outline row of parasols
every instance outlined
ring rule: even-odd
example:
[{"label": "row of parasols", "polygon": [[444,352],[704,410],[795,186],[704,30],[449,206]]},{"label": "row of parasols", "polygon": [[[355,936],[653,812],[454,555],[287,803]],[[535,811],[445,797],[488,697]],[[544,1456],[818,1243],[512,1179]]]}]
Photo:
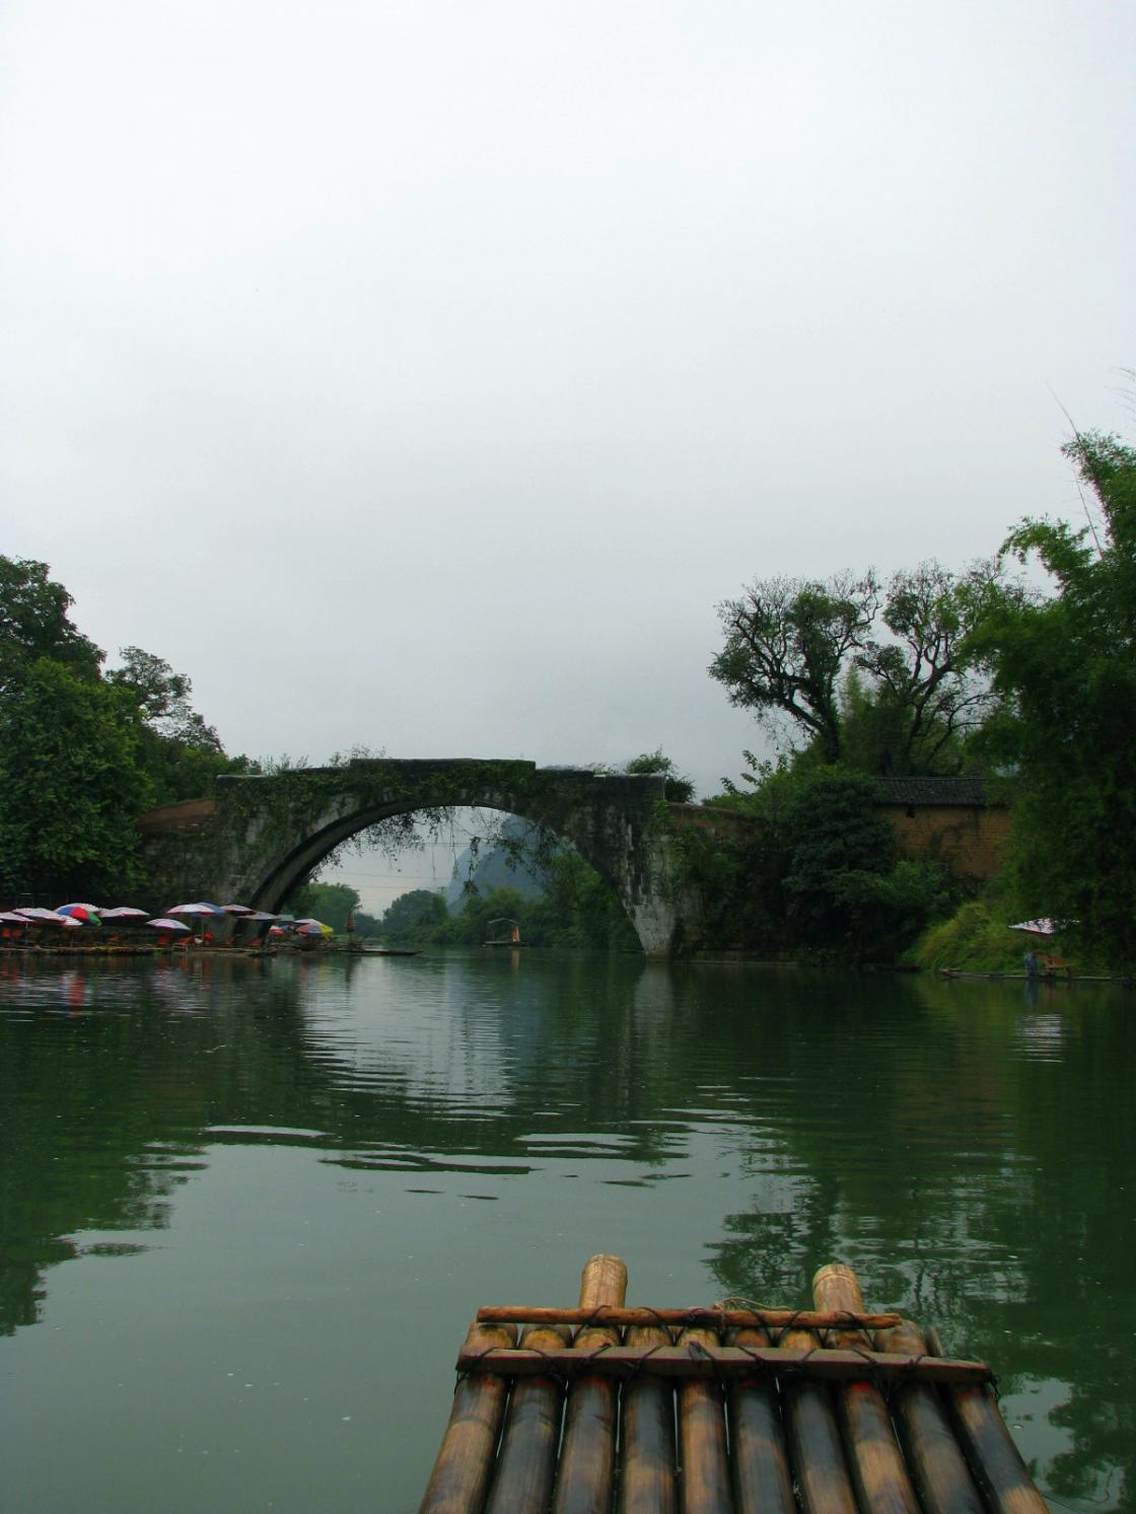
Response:
[{"label": "row of parasols", "polygon": [[299,918],[256,910],[241,904],[217,905],[204,900],[173,906],[163,915],[151,919],[147,910],[129,906],[102,908],[89,902],[71,902],[52,909],[32,907],[0,912],[0,923],[29,927],[45,925],[68,929],[93,928],[112,921],[122,926],[134,924],[152,927],[166,933],[189,933],[195,928],[178,917],[197,917],[204,931],[222,919],[235,923],[256,923],[258,932],[268,925],[267,936],[278,938],[290,934],[307,937],[325,937],[333,934],[333,928],[311,917]]}]

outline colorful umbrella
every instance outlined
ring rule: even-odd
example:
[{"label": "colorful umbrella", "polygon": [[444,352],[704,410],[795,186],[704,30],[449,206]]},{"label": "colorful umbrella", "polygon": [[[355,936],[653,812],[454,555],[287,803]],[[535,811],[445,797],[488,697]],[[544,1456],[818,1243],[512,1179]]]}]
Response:
[{"label": "colorful umbrella", "polygon": [[58,912],[69,912],[74,909],[82,909],[97,914],[101,913],[100,907],[88,902],[74,902],[58,907]]},{"label": "colorful umbrella", "polygon": [[89,907],[77,904],[70,904],[58,907],[57,913],[71,918],[79,923],[97,926],[101,924],[99,916]]}]

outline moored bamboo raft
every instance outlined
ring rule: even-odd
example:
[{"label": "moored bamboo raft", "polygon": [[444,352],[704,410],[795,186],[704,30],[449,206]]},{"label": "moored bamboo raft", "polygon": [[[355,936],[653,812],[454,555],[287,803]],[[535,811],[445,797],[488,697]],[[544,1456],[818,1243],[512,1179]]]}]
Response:
[{"label": "moored bamboo raft", "polygon": [[934,1335],[893,1313],[868,1313],[853,1271],[838,1262],[819,1269],[813,1280],[813,1310],[726,1308],[679,1310],[624,1307],[627,1271],[620,1258],[600,1255],[586,1263],[576,1308],[488,1306],[480,1310],[458,1355],[459,1380],[448,1425],[419,1514],[770,1514],[1048,1514],[997,1407],[988,1365],[944,1356]]}]

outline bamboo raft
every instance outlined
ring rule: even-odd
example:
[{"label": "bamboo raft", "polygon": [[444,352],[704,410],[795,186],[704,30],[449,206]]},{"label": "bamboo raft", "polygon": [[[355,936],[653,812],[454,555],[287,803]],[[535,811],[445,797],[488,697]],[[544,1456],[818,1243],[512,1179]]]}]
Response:
[{"label": "bamboo raft", "polygon": [[998,1409],[987,1364],[944,1357],[935,1336],[893,1313],[868,1314],[853,1270],[837,1262],[819,1269],[813,1280],[814,1310],[711,1308],[681,1310],[624,1307],[628,1272],[620,1258],[600,1254],[585,1264],[577,1308],[481,1307],[458,1355],[454,1407],[418,1514],[875,1514],[1048,1514]]}]

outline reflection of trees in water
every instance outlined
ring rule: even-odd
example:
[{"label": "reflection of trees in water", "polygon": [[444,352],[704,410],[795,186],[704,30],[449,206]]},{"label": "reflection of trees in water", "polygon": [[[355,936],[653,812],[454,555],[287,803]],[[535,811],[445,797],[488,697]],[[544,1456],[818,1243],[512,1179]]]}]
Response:
[{"label": "reflection of trees in water", "polygon": [[855,1265],[870,1299],[940,1326],[949,1349],[988,1354],[1002,1376],[1003,1388],[1045,1379],[1068,1383],[1068,1401],[1049,1416],[1074,1442],[1049,1467],[1048,1482],[1058,1496],[1097,1500],[1111,1475],[1108,1507],[1124,1507],[1136,1486],[1136,1411],[1124,1343],[1136,1337],[1128,1261],[1135,1228],[1130,1197],[1135,1142],[1131,1103],[1117,1070],[1132,1067],[1131,1017],[1100,1015],[1098,1003],[1066,999],[1042,1008],[994,988],[984,995],[921,979],[892,986],[904,1009],[890,1020],[887,1056],[861,1015],[862,986],[825,994],[817,1012],[835,1037],[827,1066],[816,1063],[816,1039],[795,1034],[811,1011],[802,1004],[767,1046],[795,1089],[803,1107],[778,1127],[805,1180],[796,1201],[729,1215],[714,1266],[724,1290],[766,1300],[799,1300],[815,1267],[837,1256]]},{"label": "reflection of trees in water", "polygon": [[[203,1147],[217,1142],[311,1144],[344,1166],[523,1171],[555,1154],[612,1155],[660,1173],[697,1141],[739,1175],[739,1201],[711,1255],[721,1290],[775,1302],[801,1300],[813,1267],[838,1255],[856,1266],[870,1298],[939,1325],[952,1349],[991,1354],[1008,1388],[1027,1379],[1067,1379],[1074,1355],[1079,1363],[1069,1403],[1052,1415],[1074,1441],[1048,1474],[1058,1496],[1094,1497],[1094,1471],[1115,1463],[1135,1487],[1136,1421],[1122,1343],[1136,1331],[1126,1269],[1133,1233],[1132,1018],[1083,995],[1027,1003],[1002,987],[765,974],[743,966],[659,965],[636,959],[532,955],[518,962],[462,956],[383,965],[341,959],[180,959],[63,969],[0,957],[0,1056],[0,1230],[13,1240],[0,1271],[0,1330],[34,1321],[44,1268],[75,1254],[81,1231],[142,1231],[166,1224],[171,1192],[204,1164]],[[702,1247],[703,1235],[683,1236],[676,1208],[676,1246]]]}]

